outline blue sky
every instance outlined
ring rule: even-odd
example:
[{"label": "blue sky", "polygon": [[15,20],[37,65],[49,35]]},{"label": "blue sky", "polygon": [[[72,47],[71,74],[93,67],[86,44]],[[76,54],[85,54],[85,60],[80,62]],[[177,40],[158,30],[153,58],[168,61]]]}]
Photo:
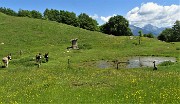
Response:
[{"label": "blue sky", "polygon": [[[155,8],[161,7],[166,8],[166,6],[170,6],[168,7],[174,9],[177,9],[175,13],[178,15],[179,15],[180,9],[179,4],[180,6],[180,0],[0,0],[0,7],[4,7],[14,9],[12,10],[18,11],[19,9],[28,10],[35,10],[39,11],[43,13],[43,12],[46,8],[50,9],[65,10],[72,12],[74,12],[78,15],[81,13],[85,13],[87,14],[98,21],[99,24],[102,24],[106,22],[111,17],[115,15],[121,15],[130,20],[130,23],[137,26],[141,27],[146,24],[148,24],[147,21],[149,20],[145,20],[144,19],[144,23],[140,23],[143,22],[141,19],[141,21],[133,20],[142,17],[142,15],[135,17],[135,15],[137,15],[141,13],[144,5],[145,6],[150,6],[148,7],[144,7],[144,9]],[[138,10],[135,14],[131,14],[134,12],[132,12],[128,14],[128,12],[132,11],[133,9]],[[155,25],[159,27],[164,27],[157,24],[159,24],[160,23],[152,24]],[[163,13],[167,11],[162,12],[164,10],[163,8],[162,11],[160,11],[160,14],[165,14]],[[170,7],[173,5],[178,6],[176,7]],[[142,11],[144,12],[148,12],[150,11]],[[148,5],[148,3],[152,3],[150,4]],[[169,12],[173,12],[175,11],[171,11]],[[151,11],[153,11],[154,10],[149,10]],[[166,15],[169,16],[170,14]],[[177,19],[177,15],[176,18],[174,19]],[[165,9],[168,10],[170,9]]]}]

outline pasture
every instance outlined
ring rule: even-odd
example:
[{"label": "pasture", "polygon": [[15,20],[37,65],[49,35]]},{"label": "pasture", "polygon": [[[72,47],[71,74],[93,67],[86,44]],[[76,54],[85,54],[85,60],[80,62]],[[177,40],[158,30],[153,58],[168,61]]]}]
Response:
[{"label": "pasture", "polygon": [[[89,31],[71,26],[50,21],[44,20],[33,19],[22,17],[18,17],[8,16],[0,13],[0,56],[3,57],[10,53],[12,54],[12,59],[9,63],[9,68],[0,68],[0,103],[22,104],[27,103],[62,103],[69,104],[73,103],[76,104],[80,103],[84,104],[89,103],[106,104],[129,103],[180,103],[180,43],[178,42],[172,44],[163,42],[156,39],[144,38],[141,39],[141,45],[136,45],[138,42],[138,37],[133,37],[133,40],[126,36],[118,37],[111,36],[97,32]],[[102,60],[116,60],[123,61],[132,56],[156,56],[175,57],[177,61],[176,63],[168,65],[159,65],[157,70],[153,72],[153,68],[148,67],[131,69],[121,68],[117,71],[115,68],[101,69],[90,64],[84,64],[84,63]],[[49,61],[43,64],[38,68],[35,61],[35,55],[39,53],[43,54],[49,52]],[[78,38],[78,42],[79,50],[67,50],[66,48],[71,45],[70,39]],[[69,58],[69,64],[67,63]],[[3,65],[1,61],[1,66]]]}]

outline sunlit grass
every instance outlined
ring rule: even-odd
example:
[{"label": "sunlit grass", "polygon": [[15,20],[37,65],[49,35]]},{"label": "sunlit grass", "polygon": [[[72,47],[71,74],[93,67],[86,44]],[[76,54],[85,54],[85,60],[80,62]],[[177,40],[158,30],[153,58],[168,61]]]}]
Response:
[{"label": "sunlit grass", "polygon": [[[67,103],[71,104],[74,103],[96,103],[100,104],[135,103],[180,103],[180,69],[180,52],[177,48],[180,44],[179,42],[172,44],[159,41],[156,39],[142,38],[141,46],[133,43],[138,42],[138,38],[131,39],[128,37],[119,37],[109,36],[101,33],[89,31],[74,27],[47,21],[26,18],[12,17],[0,14],[0,43],[5,43],[0,45],[0,56],[3,57],[9,53],[12,53],[12,61],[10,61],[8,68],[0,68],[0,103]],[[145,68],[127,69],[121,68],[118,70],[112,68],[110,69],[99,69],[98,67],[87,64],[83,65],[83,63],[104,60],[119,60],[123,61],[132,56],[159,56],[176,57],[177,62],[171,65],[163,66],[158,66],[158,71],[153,71],[152,68]],[[39,53],[39,52],[43,54],[49,52],[49,63],[44,63],[38,68],[35,61],[35,55]],[[71,45],[70,40],[74,38],[78,38],[78,44],[81,50],[71,50],[67,52],[66,48]],[[70,63],[68,66],[68,59],[70,59]],[[22,55],[20,55],[20,50],[22,50]]]}]

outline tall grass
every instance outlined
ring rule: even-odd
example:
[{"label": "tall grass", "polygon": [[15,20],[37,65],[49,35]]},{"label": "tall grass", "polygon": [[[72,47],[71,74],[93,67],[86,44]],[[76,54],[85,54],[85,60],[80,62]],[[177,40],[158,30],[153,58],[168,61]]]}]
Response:
[{"label": "tall grass", "polygon": [[[180,51],[176,49],[180,44],[179,42],[172,44],[159,41],[155,39],[143,38],[140,46],[133,43],[138,42],[138,38],[131,39],[128,37],[116,37],[96,32],[89,31],[59,23],[42,20],[19,17],[11,17],[0,13],[0,43],[5,43],[0,45],[0,56],[3,57],[9,53],[12,53],[12,61],[10,61],[8,68],[0,68],[0,103],[67,103],[100,103],[104,104],[115,103],[113,104],[122,103],[180,103],[180,76]],[[112,69],[100,69],[97,67],[83,63],[101,60],[124,60],[132,56],[167,56],[176,57],[177,62],[171,65],[159,66],[157,71],[152,71],[153,68],[119,69],[120,70]],[[36,54],[40,53],[44,54],[45,52],[49,52],[49,63],[44,63],[38,68],[34,59]],[[71,50],[67,52],[66,48],[71,45],[70,40],[74,38],[78,38],[78,44],[81,50]],[[20,50],[22,50],[22,55],[19,54]],[[68,66],[68,59],[70,59],[70,63]]]}]

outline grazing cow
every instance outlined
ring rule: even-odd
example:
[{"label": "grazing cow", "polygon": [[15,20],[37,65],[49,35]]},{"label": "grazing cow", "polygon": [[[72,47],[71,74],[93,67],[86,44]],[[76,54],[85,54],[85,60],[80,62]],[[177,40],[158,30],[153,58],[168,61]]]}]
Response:
[{"label": "grazing cow", "polygon": [[2,61],[4,63],[4,67],[8,67],[9,60],[11,60],[11,54],[9,54],[9,55],[3,58]]},{"label": "grazing cow", "polygon": [[41,59],[42,57],[40,52],[37,56],[36,54],[36,62],[40,64],[41,64]]},{"label": "grazing cow", "polygon": [[44,57],[46,62],[48,62],[49,57],[48,54],[50,53],[45,53]]}]

